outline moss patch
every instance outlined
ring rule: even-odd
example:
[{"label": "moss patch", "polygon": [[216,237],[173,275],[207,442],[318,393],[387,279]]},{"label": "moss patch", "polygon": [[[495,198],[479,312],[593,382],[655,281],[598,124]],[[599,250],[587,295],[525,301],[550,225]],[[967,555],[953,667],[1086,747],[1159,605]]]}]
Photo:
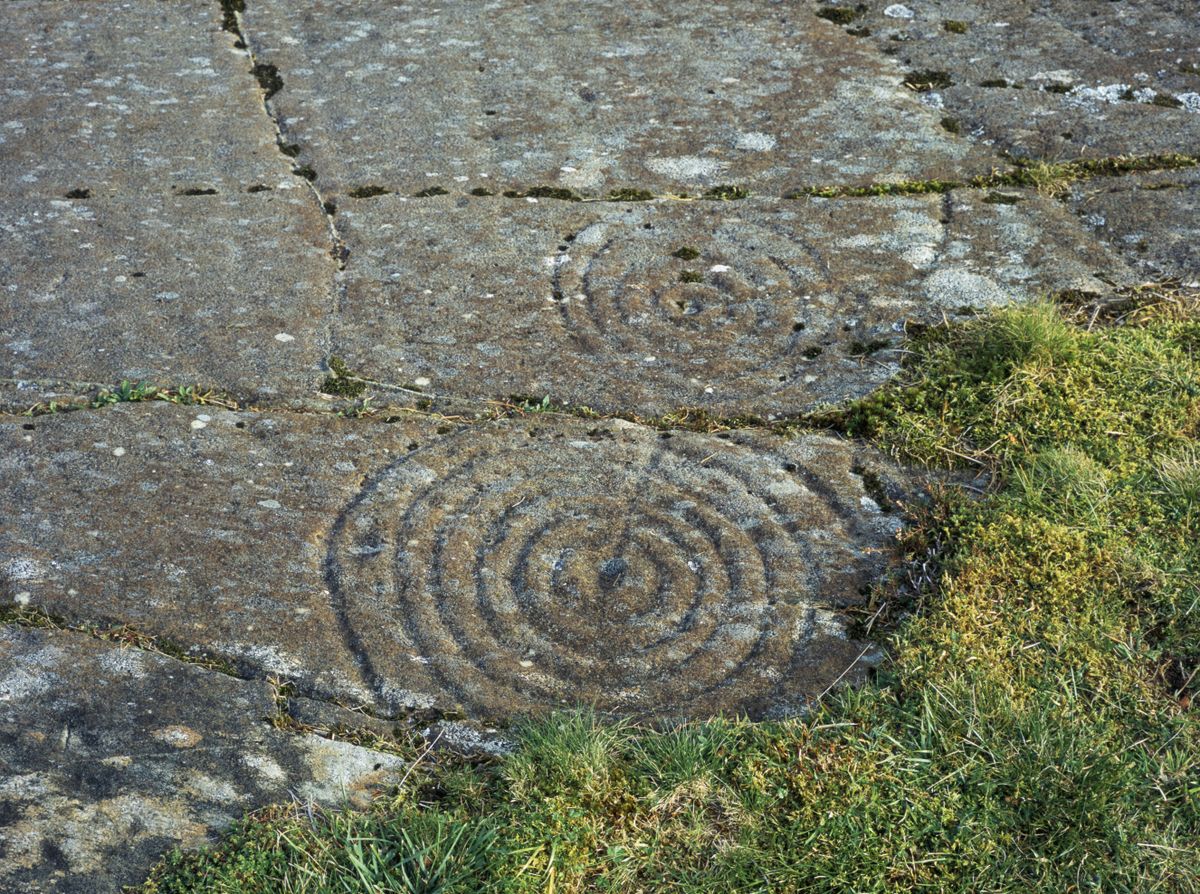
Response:
[{"label": "moss patch", "polygon": [[385,187],[377,185],[366,185],[350,189],[347,194],[350,198],[363,199],[381,196],[390,194],[392,191]]},{"label": "moss patch", "polygon": [[284,88],[284,82],[276,66],[265,63],[256,63],[251,71],[264,93],[264,99],[268,100]]},{"label": "moss patch", "polygon": [[916,92],[929,92],[953,86],[953,81],[949,73],[941,70],[922,69],[910,71],[906,77],[903,85]]},{"label": "moss patch", "polygon": [[329,359],[329,366],[330,374],[322,381],[321,392],[328,394],[342,397],[359,398],[366,390],[367,386],[365,382],[357,377],[340,357],[334,356]]},{"label": "moss patch", "polygon": [[607,197],[609,201],[650,201],[655,198],[654,194],[647,190],[632,188],[622,188],[620,189],[612,190]]},{"label": "moss patch", "polygon": [[818,9],[815,14],[818,17],[837,24],[846,25],[861,17],[867,10],[866,5],[860,4],[854,7],[825,6]]},{"label": "moss patch", "polygon": [[701,197],[706,200],[725,201],[741,200],[749,196],[749,191],[742,187],[731,185],[719,185],[710,188],[703,193]]}]

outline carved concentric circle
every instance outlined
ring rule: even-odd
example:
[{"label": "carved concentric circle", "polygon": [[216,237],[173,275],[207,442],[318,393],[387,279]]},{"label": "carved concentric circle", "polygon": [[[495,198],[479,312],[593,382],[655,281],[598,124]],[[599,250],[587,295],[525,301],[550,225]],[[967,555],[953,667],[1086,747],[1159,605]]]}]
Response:
[{"label": "carved concentric circle", "polygon": [[666,440],[644,432],[532,438],[524,429],[507,428],[465,432],[409,454],[372,478],[335,524],[326,561],[331,594],[371,683],[379,693],[425,689],[484,714],[582,702],[634,712],[762,711],[779,690],[794,690],[796,667],[846,650],[827,607],[831,590],[846,587],[864,563],[854,546],[860,527],[847,503],[806,467],[682,434]]},{"label": "carved concentric circle", "polygon": [[696,212],[674,217],[657,217],[650,229],[637,217],[601,219],[572,234],[554,260],[552,293],[559,306],[564,325],[589,351],[670,364],[702,376],[706,370],[719,371],[719,379],[772,371],[785,380],[806,364],[828,325],[825,313],[812,298],[828,282],[829,272],[822,258],[800,238],[794,228],[768,218],[728,222]]}]

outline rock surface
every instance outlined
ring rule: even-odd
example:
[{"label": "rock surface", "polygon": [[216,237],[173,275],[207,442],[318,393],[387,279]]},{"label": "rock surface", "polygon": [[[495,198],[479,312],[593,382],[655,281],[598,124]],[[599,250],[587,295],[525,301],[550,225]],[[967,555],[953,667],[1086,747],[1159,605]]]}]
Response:
[{"label": "rock surface", "polygon": [[854,664],[865,647],[848,639],[838,610],[863,603],[865,588],[889,561],[888,543],[900,523],[893,509],[906,484],[873,452],[823,435],[786,439],[740,433],[724,438],[652,430],[623,422],[545,418],[452,426],[415,418],[384,424],[306,414],[211,412],[157,402],[40,417],[33,422],[0,421],[0,486],[15,508],[0,530],[0,567],[10,600],[77,622],[122,623],[229,660],[248,676],[288,678],[307,695],[367,704],[385,713],[416,709],[459,710],[496,720],[535,708],[584,703],[654,718],[724,713],[775,714],[793,712]]},{"label": "rock surface", "polygon": [[[1200,25],[1196,7],[1167,0],[1095,2],[1088,0],[926,0],[909,4],[875,5],[846,26],[851,30],[867,29],[867,38],[906,71],[906,81],[928,108],[957,122],[952,129],[1017,156],[1038,159],[1177,152],[1200,143],[1200,57],[1196,38]],[[853,3],[843,2],[832,8],[853,9]]]},{"label": "rock surface", "polygon": [[897,374],[913,327],[1060,292],[1104,296],[1144,281],[1199,282],[1200,11],[1169,0],[930,0],[893,4],[749,2],[713,4],[466,2],[444,5],[282,0],[6,0],[0,32],[0,594],[0,889],[115,892],[144,872],[166,846],[201,842],[247,808],[296,794],[336,804],[342,787],[367,792],[401,766],[396,757],[332,741],[348,725],[369,736],[430,731],[442,747],[496,752],[514,714],[582,703],[661,722],[723,711],[770,717],[797,713],[830,687],[860,679],[879,653],[854,639],[852,619],[895,564],[894,535],[922,481],[859,444],[813,433],[784,436],[763,422],[866,394]]},{"label": "rock surface", "polygon": [[774,201],[601,203],[441,197],[419,200],[388,196],[345,202],[338,221],[349,251],[332,350],[367,379],[460,396],[546,395],[607,412],[665,413],[680,406],[699,406],[716,413],[784,414],[863,395],[897,372],[905,321],[927,322],[1064,289],[1100,291],[1131,277],[1117,257],[1097,246],[1059,204],[1022,191],[1001,194],[999,203],[976,189],[944,195]]},{"label": "rock surface", "polygon": [[82,3],[69,0],[6,0],[0,39],[0,100],[4,104],[0,132],[0,196],[28,196],[46,200],[79,190],[99,195],[196,189],[242,190],[254,184],[274,185],[289,179],[288,168],[275,146],[275,127],[263,113],[258,85],[248,75],[248,56],[232,46],[228,33],[221,30],[221,6],[211,0],[126,0],[122,2]]},{"label": "rock surface", "polygon": [[295,796],[329,806],[364,798],[398,780],[406,766],[397,757],[316,736],[279,731],[269,721],[276,708],[271,687],[264,681],[240,680],[156,654],[70,632],[0,627],[0,817],[0,888],[7,891],[89,894],[140,881],[147,867],[168,845],[195,845],[248,809]]},{"label": "rock surface", "polygon": [[0,197],[0,232],[5,246],[0,261],[0,354],[5,368],[0,393],[32,403],[56,391],[78,391],[73,382],[96,388],[125,380],[216,387],[245,399],[285,399],[310,392],[322,378],[321,366],[328,349],[330,301],[329,286],[336,266],[329,254],[326,224],[306,188],[196,196],[156,193],[82,199]]},{"label": "rock surface", "polygon": [[1200,172],[1192,170],[1163,172],[1077,186],[1073,192],[1072,207],[1096,237],[1124,257],[1129,266],[1147,279],[1173,278],[1196,284],[1200,270]]},{"label": "rock surface", "polygon": [[631,187],[658,192],[696,192],[727,182],[776,196],[799,181],[844,182],[901,177],[938,177],[985,168],[995,160],[991,153],[939,131],[935,117],[901,87],[902,70],[792,3],[739,0],[719,5],[503,3],[461,2],[438,9],[419,3],[305,1],[247,4],[246,29],[254,57],[283,71],[284,88],[272,99],[288,139],[303,147],[299,159],[315,168],[321,189],[342,196],[352,189],[376,184],[407,194],[435,187],[457,189],[555,186],[596,193]]}]

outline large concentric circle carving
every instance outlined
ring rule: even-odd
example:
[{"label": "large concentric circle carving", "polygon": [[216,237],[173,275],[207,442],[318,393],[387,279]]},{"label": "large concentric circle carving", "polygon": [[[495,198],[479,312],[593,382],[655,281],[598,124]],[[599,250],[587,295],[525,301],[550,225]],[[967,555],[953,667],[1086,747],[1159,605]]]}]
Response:
[{"label": "large concentric circle carving", "polygon": [[778,457],[684,434],[665,439],[643,430],[533,437],[518,425],[462,432],[400,458],[370,479],[333,526],[326,562],[332,598],[372,686],[381,693],[427,688],[441,699],[487,715],[555,705],[589,704],[636,713],[691,715],[719,710],[764,713],[782,692],[793,692],[802,669],[843,659],[852,646],[839,636],[832,606],[870,563],[854,498],[823,485],[820,472]]}]

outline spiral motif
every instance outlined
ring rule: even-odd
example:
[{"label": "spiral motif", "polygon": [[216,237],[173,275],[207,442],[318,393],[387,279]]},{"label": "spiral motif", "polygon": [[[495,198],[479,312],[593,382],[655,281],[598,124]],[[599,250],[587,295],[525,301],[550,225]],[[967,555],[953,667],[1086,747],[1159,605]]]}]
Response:
[{"label": "spiral motif", "polygon": [[590,353],[607,353],[641,360],[649,356],[694,375],[719,370],[722,381],[767,373],[784,382],[808,367],[812,351],[834,326],[822,308],[812,305],[812,294],[826,287],[831,277],[823,259],[788,222],[765,216],[729,221],[703,207],[656,217],[650,229],[635,215],[594,221],[570,236],[554,262],[552,290],[566,328]]},{"label": "spiral motif", "polygon": [[555,705],[590,704],[634,713],[765,712],[796,684],[798,668],[845,657],[852,644],[827,632],[832,613],[825,607],[830,586],[846,589],[863,565],[860,527],[846,503],[799,465],[684,434],[665,440],[641,431],[536,439],[514,426],[458,434],[412,453],[379,472],[338,518],[326,561],[331,593],[370,683],[381,694],[426,690],[488,715]]}]

